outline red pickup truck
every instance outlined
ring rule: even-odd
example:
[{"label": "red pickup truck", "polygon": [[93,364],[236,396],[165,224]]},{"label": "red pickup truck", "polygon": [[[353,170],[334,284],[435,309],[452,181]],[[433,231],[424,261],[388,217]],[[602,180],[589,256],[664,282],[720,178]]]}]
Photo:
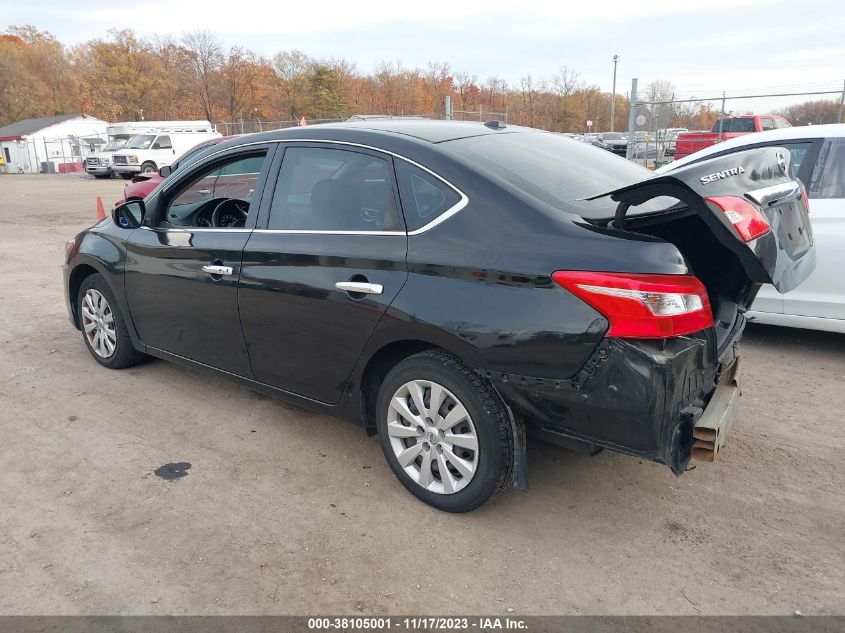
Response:
[{"label": "red pickup truck", "polygon": [[739,115],[720,117],[715,123],[711,131],[697,131],[681,133],[677,138],[676,144],[675,161],[701,149],[734,137],[754,132],[791,127],[790,121],[779,115]]}]

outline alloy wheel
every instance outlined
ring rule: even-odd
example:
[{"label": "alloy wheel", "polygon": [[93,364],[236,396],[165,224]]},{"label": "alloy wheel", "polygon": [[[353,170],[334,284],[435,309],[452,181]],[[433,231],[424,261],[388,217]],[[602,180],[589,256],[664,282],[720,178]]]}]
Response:
[{"label": "alloy wheel", "polygon": [[97,289],[89,288],[85,293],[81,307],[81,315],[83,330],[92,350],[101,358],[109,358],[114,354],[116,347],[116,335],[114,319],[114,315],[105,297]]},{"label": "alloy wheel", "polygon": [[391,398],[387,418],[387,431],[391,447],[400,465],[412,480],[426,490],[439,494],[454,494],[467,486],[477,471],[479,456],[479,444],[475,427],[466,408],[453,393],[438,383],[425,380],[413,380],[402,385]]}]

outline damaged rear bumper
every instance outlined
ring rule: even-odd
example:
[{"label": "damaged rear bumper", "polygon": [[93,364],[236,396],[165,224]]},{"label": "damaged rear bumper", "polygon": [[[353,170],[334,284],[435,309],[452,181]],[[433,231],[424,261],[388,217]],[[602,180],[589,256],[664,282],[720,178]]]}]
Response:
[{"label": "damaged rear bumper", "polygon": [[725,443],[727,434],[736,416],[737,403],[741,392],[739,386],[740,364],[739,356],[735,356],[732,365],[723,364],[717,380],[717,385],[706,408],[700,415],[694,416],[693,435],[693,443],[691,451],[691,458],[714,462],[719,451]]},{"label": "damaged rear bumper", "polygon": [[738,393],[738,344],[732,343],[717,357],[715,335],[709,330],[696,335],[655,341],[641,340],[604,339],[576,377],[562,380],[482,372],[499,387],[517,414],[547,439],[557,437],[613,450],[668,465],[675,474],[681,474],[692,456],[714,460],[732,421]]}]

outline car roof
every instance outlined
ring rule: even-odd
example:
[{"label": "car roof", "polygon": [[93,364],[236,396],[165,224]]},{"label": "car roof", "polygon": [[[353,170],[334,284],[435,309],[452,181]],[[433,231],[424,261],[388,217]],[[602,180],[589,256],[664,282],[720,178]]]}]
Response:
[{"label": "car roof", "polygon": [[250,135],[256,140],[283,140],[287,138],[325,138],[326,134],[333,131],[346,132],[357,130],[384,134],[391,136],[398,135],[432,143],[438,143],[480,135],[539,131],[534,129],[508,125],[497,129],[489,127],[483,122],[431,120],[421,119],[370,119],[303,126]]},{"label": "car roof", "polygon": [[845,124],[826,124],[819,125],[790,127],[746,134],[707,147],[658,169],[655,173],[662,173],[670,171],[676,168],[731,149],[764,143],[783,141],[792,141],[802,139],[841,137],[845,136]]}]

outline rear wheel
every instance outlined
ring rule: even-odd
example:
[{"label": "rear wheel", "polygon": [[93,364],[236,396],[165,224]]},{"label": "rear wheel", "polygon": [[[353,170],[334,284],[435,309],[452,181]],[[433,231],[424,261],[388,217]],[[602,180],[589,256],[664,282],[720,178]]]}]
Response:
[{"label": "rear wheel", "polygon": [[95,273],[84,280],[79,290],[77,307],[80,325],[86,346],[96,361],[105,367],[119,369],[135,365],[143,359],[144,355],[136,350],[133,346],[122,315],[111,291],[101,275]]},{"label": "rear wheel", "polygon": [[403,485],[418,498],[439,509],[451,512],[465,512],[479,507],[509,487],[513,476],[513,438],[504,406],[489,384],[449,354],[439,351],[427,351],[408,358],[398,364],[388,373],[379,390],[377,422],[381,445],[390,466]]}]

